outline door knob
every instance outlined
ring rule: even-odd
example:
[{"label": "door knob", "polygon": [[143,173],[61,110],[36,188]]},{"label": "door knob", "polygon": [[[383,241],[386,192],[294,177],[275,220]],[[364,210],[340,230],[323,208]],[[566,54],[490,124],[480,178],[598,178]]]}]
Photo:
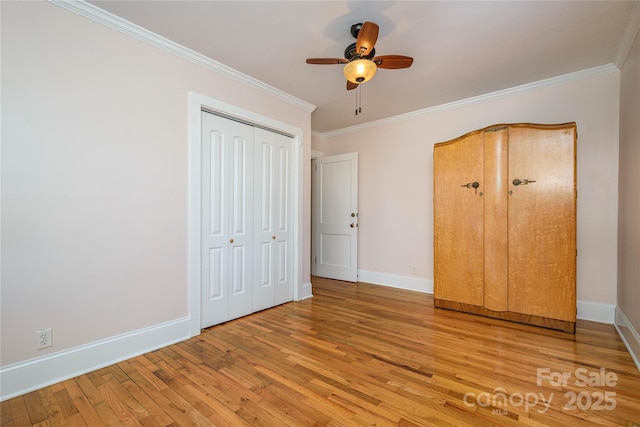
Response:
[{"label": "door knob", "polygon": [[352,222],[350,225],[350,228],[354,228],[355,226],[354,222],[353,224]]},{"label": "door knob", "polygon": [[234,243],[234,239],[233,238],[229,240],[229,243],[232,243],[230,244]]}]

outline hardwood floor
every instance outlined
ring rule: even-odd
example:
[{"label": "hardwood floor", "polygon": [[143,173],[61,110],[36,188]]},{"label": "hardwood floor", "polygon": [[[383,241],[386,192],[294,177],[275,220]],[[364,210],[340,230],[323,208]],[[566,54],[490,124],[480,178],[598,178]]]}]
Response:
[{"label": "hardwood floor", "polygon": [[536,327],[433,308],[433,296],[362,283],[356,284],[313,278],[313,299],[287,304],[204,330],[200,336],[63,382],[2,403],[2,426],[138,426],[184,426],[188,425],[247,426],[499,426],[503,425],[556,426],[640,426],[640,375],[613,326],[578,320],[576,335]]}]

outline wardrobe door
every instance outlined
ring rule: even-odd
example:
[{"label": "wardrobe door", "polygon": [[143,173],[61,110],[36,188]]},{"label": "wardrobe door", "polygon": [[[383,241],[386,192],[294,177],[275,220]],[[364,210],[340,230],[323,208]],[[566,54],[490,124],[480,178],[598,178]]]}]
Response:
[{"label": "wardrobe door", "polygon": [[576,128],[574,124],[553,127],[511,126],[509,142],[509,185],[508,218],[509,240],[509,274],[508,305],[509,311],[574,322],[576,313],[576,211],[575,151]]},{"label": "wardrobe door", "polygon": [[483,306],[483,199],[480,194],[484,189],[484,165],[483,132],[475,132],[452,141],[434,145],[434,299],[450,301],[479,306]]}]

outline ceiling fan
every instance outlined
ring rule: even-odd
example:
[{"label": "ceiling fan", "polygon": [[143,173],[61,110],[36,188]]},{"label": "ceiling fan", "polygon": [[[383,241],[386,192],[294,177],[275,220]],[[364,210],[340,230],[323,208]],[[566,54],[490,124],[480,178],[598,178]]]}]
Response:
[{"label": "ceiling fan", "polygon": [[375,75],[377,68],[394,69],[399,69],[411,67],[413,61],[412,57],[397,55],[389,55],[375,56],[375,50],[374,46],[378,37],[379,26],[372,22],[365,22],[352,25],[350,31],[352,36],[356,38],[356,42],[349,45],[344,52],[344,58],[308,58],[305,63],[323,65],[346,64],[343,71],[347,81],[346,86],[347,90],[355,89],[360,84],[367,82]]}]

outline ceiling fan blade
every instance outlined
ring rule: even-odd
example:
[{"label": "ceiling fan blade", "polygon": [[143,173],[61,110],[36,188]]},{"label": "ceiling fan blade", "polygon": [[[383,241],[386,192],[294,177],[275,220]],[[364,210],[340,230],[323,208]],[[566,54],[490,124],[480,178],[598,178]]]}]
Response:
[{"label": "ceiling fan blade", "polygon": [[358,84],[352,82],[348,80],[346,82],[346,89],[348,90],[352,90],[356,88],[357,88]]},{"label": "ceiling fan blade", "polygon": [[358,36],[356,42],[356,52],[362,56],[368,55],[374,47],[378,37],[379,26],[372,22],[365,22],[359,31]]},{"label": "ceiling fan blade", "polygon": [[391,69],[398,69],[407,68],[411,66],[413,62],[413,58],[411,57],[399,55],[384,55],[380,56],[377,56],[372,59],[373,62],[377,64],[378,68]]},{"label": "ceiling fan blade", "polygon": [[327,65],[344,64],[345,64],[349,61],[343,58],[309,58],[305,60],[307,64]]}]

